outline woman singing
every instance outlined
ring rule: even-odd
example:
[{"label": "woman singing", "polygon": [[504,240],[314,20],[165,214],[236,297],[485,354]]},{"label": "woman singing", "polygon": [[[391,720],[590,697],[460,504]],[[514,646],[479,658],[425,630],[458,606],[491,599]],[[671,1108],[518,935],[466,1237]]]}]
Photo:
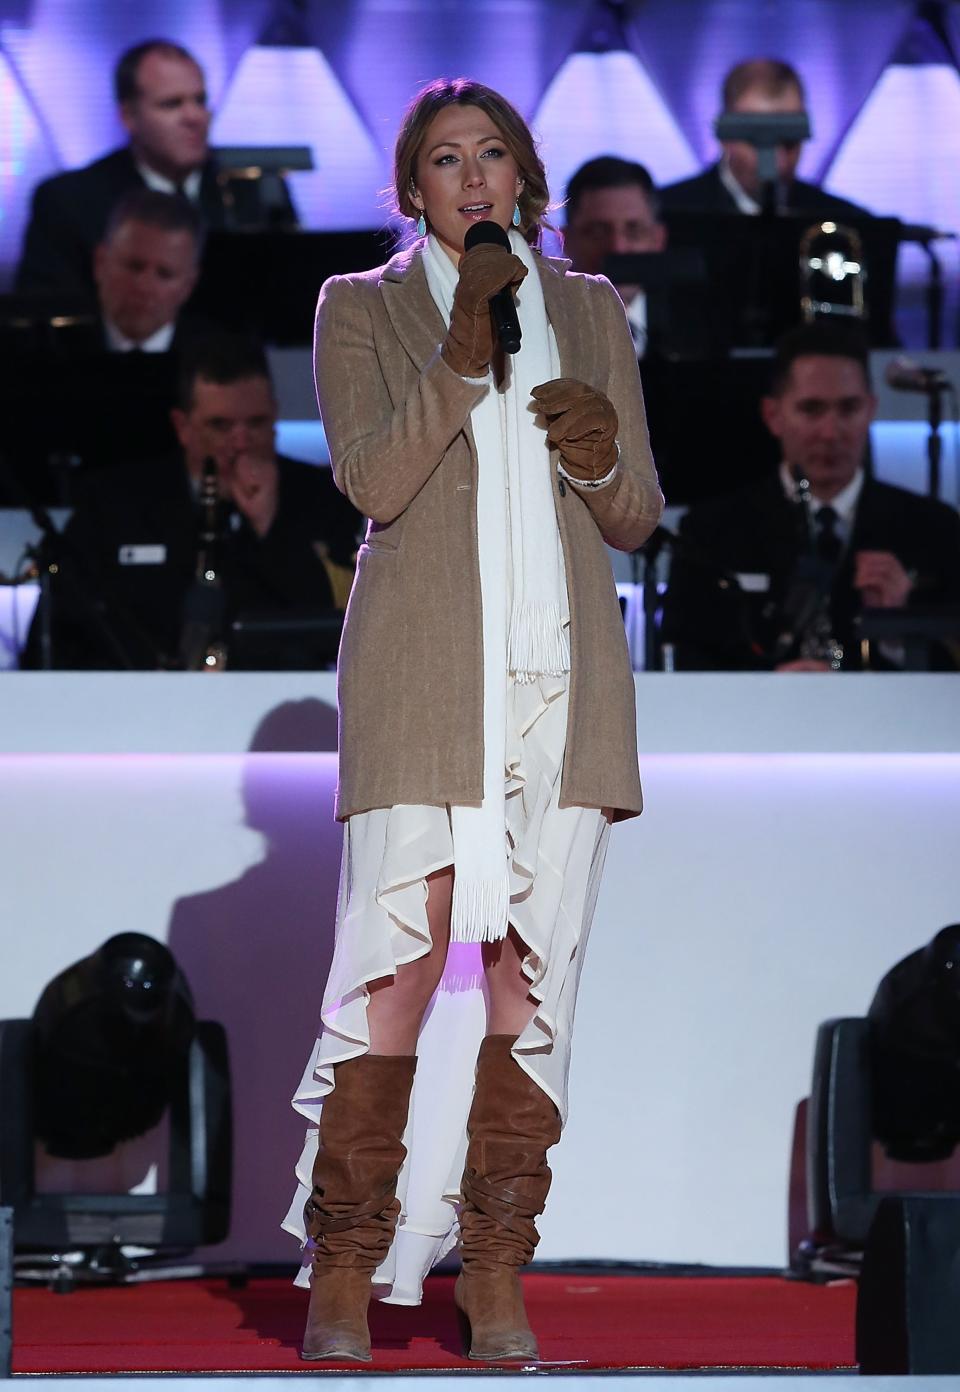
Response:
[{"label": "woman singing", "polygon": [[[302,1357],[370,1359],[367,1305],[372,1292],[401,1305],[419,1303],[423,1276],[459,1237],[462,1269],[454,1294],[472,1359],[536,1359],[538,1350],[525,1313],[518,1268],[532,1259],[550,1180],[546,1155],[563,1126],[576,992],[611,822],[640,813],[633,679],[605,542],[631,552],[651,534],[663,507],[648,444],[636,357],[620,301],[608,281],[575,274],[535,251],[549,194],[531,133],[504,97],[464,79],[429,84],[406,112],[395,150],[395,193],[400,212],[416,222],[419,240],[375,271],[330,279],[323,286],[316,321],[316,385],[337,484],[370,521],[348,607],[339,662],[340,762],[337,815],[345,826],[335,954],[321,1009],[323,1029],[293,1104],[313,1122],[297,1174],[302,1184],[286,1225],[307,1241],[300,1281],[312,1291]],[[488,301],[505,286],[514,295],[523,338],[519,353],[506,358],[495,341]],[[464,234],[483,219],[509,232],[509,248],[486,244],[464,251]]]}]

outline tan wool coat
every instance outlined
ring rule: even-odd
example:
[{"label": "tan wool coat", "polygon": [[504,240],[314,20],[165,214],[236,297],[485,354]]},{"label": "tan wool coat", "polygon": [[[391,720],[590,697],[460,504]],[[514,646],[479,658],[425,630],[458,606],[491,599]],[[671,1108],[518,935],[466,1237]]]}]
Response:
[{"label": "tan wool coat", "polygon": [[[482,628],[476,513],[478,463],[469,414],[487,388],[471,384],[450,371],[438,352],[446,329],[427,285],[420,243],[373,271],[327,280],[317,310],[315,352],[317,393],[336,480],[349,499],[370,521],[346,614],[339,661],[340,765],[336,813],[342,821],[357,812],[401,804],[480,805],[483,779]],[[617,819],[641,812],[633,679],[618,600],[604,543],[633,551],[651,534],[661,514],[662,500],[650,452],[636,356],[620,300],[607,280],[569,273],[566,262],[543,257],[538,262],[547,312],[558,344],[561,374],[603,390],[618,410],[621,455],[615,479],[602,489],[582,493],[560,479],[553,454],[551,472],[569,598],[571,653],[570,694],[560,804],[612,808]]]}]

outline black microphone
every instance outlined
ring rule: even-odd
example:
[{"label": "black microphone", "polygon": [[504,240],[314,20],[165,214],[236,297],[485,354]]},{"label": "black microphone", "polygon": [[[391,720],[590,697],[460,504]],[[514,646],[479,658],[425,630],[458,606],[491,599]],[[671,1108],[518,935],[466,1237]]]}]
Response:
[{"label": "black microphone", "polygon": [[[495,336],[504,353],[515,354],[521,346],[521,331],[513,292],[510,286],[506,286],[491,296],[489,303]],[[509,237],[505,230],[492,220],[486,219],[469,226],[464,241],[465,253],[474,247],[485,243],[500,246],[511,252]]]},{"label": "black microphone", "polygon": [[940,368],[924,366],[904,357],[898,357],[888,363],[884,374],[887,385],[896,390],[929,394],[936,393],[950,388],[950,380]]}]

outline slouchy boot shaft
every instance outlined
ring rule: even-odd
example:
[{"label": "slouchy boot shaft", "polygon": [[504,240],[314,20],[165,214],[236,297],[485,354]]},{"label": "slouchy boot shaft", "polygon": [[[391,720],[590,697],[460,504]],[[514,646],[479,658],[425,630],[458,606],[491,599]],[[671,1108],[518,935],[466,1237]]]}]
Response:
[{"label": "slouchy boot shaft", "polygon": [[400,1205],[396,1197],[397,1176],[406,1154],[402,1142],[417,1059],[364,1054],[336,1065],[334,1090],[324,1101],[320,1118],[318,1151],[313,1171],[313,1191],[304,1208],[305,1227],[313,1243],[311,1298],[301,1356],[307,1359],[335,1357],[370,1360],[370,1347],[366,1316],[372,1275],[387,1254],[395,1232]]},{"label": "slouchy boot shaft", "polygon": [[538,1241],[535,1219],[545,1206],[551,1178],[545,1151],[560,1139],[561,1121],[554,1103],[513,1059],[511,1036],[487,1036],[478,1054],[475,1093],[468,1121],[468,1148],[462,1184],[461,1235],[462,1272],[455,1291],[457,1307],[470,1328],[469,1357],[480,1360],[537,1358],[537,1346],[525,1314],[518,1268],[531,1260]]}]

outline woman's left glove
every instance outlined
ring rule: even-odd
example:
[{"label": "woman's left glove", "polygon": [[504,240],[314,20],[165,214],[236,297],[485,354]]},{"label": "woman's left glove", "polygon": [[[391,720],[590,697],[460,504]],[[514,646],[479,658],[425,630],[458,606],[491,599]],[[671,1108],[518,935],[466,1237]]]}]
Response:
[{"label": "woman's left glove", "polygon": [[591,482],[603,477],[615,466],[618,456],[616,441],[618,426],[617,413],[611,402],[602,392],[574,379],[560,378],[533,388],[531,394],[548,421],[547,440],[550,446],[559,449],[565,470],[576,479]]}]

